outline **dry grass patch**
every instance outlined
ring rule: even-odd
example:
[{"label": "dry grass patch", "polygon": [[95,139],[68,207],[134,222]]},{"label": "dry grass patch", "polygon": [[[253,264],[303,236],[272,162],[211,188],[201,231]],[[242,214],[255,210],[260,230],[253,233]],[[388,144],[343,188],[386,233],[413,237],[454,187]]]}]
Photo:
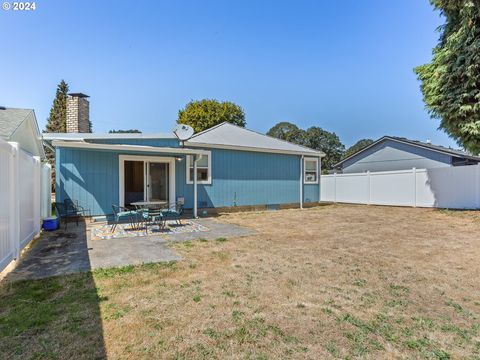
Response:
[{"label": "dry grass patch", "polygon": [[255,228],[257,234],[247,237],[185,242],[171,245],[185,260],[177,263],[155,264],[98,271],[88,274],[4,285],[0,292],[0,334],[2,338],[0,353],[12,358],[98,358],[133,359],[161,357],[174,359],[351,358],[475,358],[480,356],[480,279],[480,236],[480,215],[475,212],[455,212],[415,209],[338,205],[303,210],[284,210],[275,212],[237,213],[221,216],[219,220]]}]

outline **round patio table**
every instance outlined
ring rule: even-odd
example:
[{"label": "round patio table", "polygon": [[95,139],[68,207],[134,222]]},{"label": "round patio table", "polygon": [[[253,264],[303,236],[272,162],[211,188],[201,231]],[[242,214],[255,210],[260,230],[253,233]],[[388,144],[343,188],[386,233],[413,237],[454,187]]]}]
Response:
[{"label": "round patio table", "polygon": [[168,201],[139,201],[135,202],[132,202],[131,205],[133,205],[138,208],[138,207],[155,208],[159,207],[160,206],[167,205],[168,203]]}]

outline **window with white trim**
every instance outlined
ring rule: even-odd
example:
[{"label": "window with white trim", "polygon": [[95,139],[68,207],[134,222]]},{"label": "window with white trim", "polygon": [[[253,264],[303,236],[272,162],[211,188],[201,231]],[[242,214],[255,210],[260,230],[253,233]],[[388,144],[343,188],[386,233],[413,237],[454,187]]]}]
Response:
[{"label": "window with white trim", "polygon": [[318,167],[319,163],[318,158],[304,158],[304,183],[307,184],[317,184],[318,182],[318,175],[319,171]]},{"label": "window with white trim", "polygon": [[[197,162],[197,184],[211,184],[211,160],[210,155],[203,155]],[[186,174],[187,180],[186,178],[188,184],[193,184],[193,178],[194,166],[193,155],[187,155],[186,160]]]}]

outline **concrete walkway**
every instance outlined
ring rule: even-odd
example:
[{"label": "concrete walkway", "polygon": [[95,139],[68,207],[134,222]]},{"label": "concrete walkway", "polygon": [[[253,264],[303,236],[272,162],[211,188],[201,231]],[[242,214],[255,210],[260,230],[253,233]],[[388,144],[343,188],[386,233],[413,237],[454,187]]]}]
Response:
[{"label": "concrete walkway", "polygon": [[181,257],[168,247],[168,242],[188,241],[202,238],[213,239],[220,237],[238,237],[253,234],[253,230],[230,224],[223,223],[212,219],[199,219],[194,220],[207,227],[210,231],[175,234],[161,237],[152,235],[143,237],[119,238],[115,239],[95,240],[90,239],[89,223],[80,222],[78,226],[74,223],[69,223],[66,232],[63,226],[55,232],[44,232],[20,260],[14,270],[6,276],[6,280],[13,281],[62,275],[102,268],[114,267],[154,262],[181,261]]}]

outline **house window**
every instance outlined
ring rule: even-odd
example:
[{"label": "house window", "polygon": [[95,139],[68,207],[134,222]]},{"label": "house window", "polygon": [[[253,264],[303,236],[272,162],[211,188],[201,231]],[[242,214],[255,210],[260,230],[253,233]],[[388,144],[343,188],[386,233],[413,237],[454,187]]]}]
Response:
[{"label": "house window", "polygon": [[[197,162],[197,184],[211,184],[211,160],[210,155],[203,155]],[[187,173],[187,184],[193,184],[194,163],[193,159],[193,155],[188,155],[186,163]]]},{"label": "house window", "polygon": [[304,183],[309,184],[317,184],[318,182],[318,167],[319,163],[318,158],[304,158]]}]

